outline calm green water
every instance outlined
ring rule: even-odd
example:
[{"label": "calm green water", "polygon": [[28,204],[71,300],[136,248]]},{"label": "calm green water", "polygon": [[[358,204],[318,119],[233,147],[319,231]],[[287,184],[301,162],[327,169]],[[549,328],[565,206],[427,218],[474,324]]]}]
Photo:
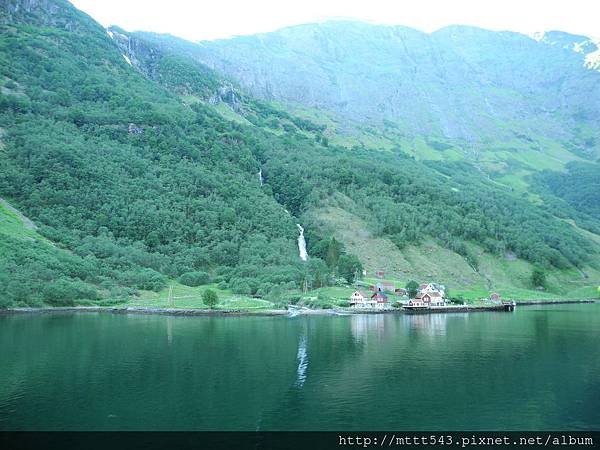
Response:
[{"label": "calm green water", "polygon": [[255,430],[309,429],[314,430],[359,429],[363,430],[506,429],[600,429],[600,304],[518,309],[515,313],[487,313],[407,316],[394,314],[326,317],[258,317],[222,318],[95,314],[24,315],[0,318],[0,430],[65,430],[208,430],[212,429]]}]

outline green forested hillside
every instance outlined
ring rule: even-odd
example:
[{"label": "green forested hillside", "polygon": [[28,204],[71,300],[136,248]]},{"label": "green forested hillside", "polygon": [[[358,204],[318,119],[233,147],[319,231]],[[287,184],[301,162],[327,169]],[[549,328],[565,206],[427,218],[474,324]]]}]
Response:
[{"label": "green forested hillside", "polygon": [[[419,162],[400,148],[377,151],[361,146],[339,146],[327,140],[327,125],[298,117],[272,103],[259,100],[185,54],[136,36],[134,42],[122,29],[109,33],[65,2],[54,0],[61,8],[44,11],[46,3],[29,2],[17,15],[5,1],[0,41],[0,194],[38,225],[35,240],[21,246],[11,232],[0,234],[0,276],[4,292],[2,305],[67,304],[85,299],[99,301],[130,296],[141,290],[162,290],[171,279],[192,279],[190,272],[206,272],[219,287],[243,294],[261,296],[335,283],[335,276],[352,279],[362,265],[374,269],[365,252],[350,244],[332,239],[344,225],[324,226],[319,220],[321,210],[334,207],[353,215],[369,236],[391,242],[397,252],[412,254],[433,244],[464,263],[492,289],[497,281],[488,269],[491,261],[503,261],[508,253],[526,264],[527,271],[536,264],[550,273],[598,272],[598,244],[544,207],[536,205],[511,188],[489,179],[472,165],[460,162]],[[296,222],[305,224],[309,258],[306,263],[298,257]],[[450,267],[439,275],[445,283],[467,289],[473,282],[451,274]],[[509,283],[528,288],[528,274]],[[406,278],[416,273],[414,265],[398,275]],[[135,52],[123,55],[123,38]],[[448,266],[449,261],[435,260],[436,268]],[[590,213],[588,231],[598,219]],[[577,208],[577,200],[568,199],[569,208]]]}]

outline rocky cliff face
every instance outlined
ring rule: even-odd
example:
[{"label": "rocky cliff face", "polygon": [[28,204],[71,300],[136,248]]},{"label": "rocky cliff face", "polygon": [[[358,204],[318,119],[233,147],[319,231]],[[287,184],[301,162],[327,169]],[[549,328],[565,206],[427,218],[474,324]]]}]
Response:
[{"label": "rocky cliff face", "polygon": [[591,41],[575,50],[572,46],[555,45],[550,42],[551,34],[541,40],[510,32],[495,32],[469,27],[450,27],[428,34],[404,27],[371,25],[352,22],[332,22],[288,28],[272,33],[199,43],[193,57],[235,80],[255,94],[263,98],[329,110],[352,121],[378,123],[384,119],[394,121],[407,133],[440,135],[446,138],[482,143],[490,139],[512,139],[515,135],[537,133],[562,141],[576,140],[573,129],[580,126],[600,128],[600,73],[586,68],[586,57],[597,49]]},{"label": "rocky cliff face", "polygon": [[580,54],[583,61],[584,66],[589,69],[600,71],[600,41],[579,35],[574,35],[559,31],[549,31],[551,32],[537,33],[532,37],[544,44],[561,48],[570,51]]},{"label": "rocky cliff face", "polygon": [[129,34],[117,27],[108,27],[107,33],[117,46],[118,46],[127,62],[129,63],[149,78],[155,79],[155,71],[154,67],[157,61],[162,57],[162,53],[153,46]]},{"label": "rocky cliff face", "polygon": [[71,4],[65,0],[0,0],[0,25],[10,24],[25,23],[60,28],[70,31],[85,30],[89,30],[90,26],[98,30],[101,29],[89,16],[73,8]]},{"label": "rocky cliff face", "polygon": [[[188,66],[193,59],[185,59],[186,68],[173,66],[173,61],[165,63],[170,58],[176,58],[187,57],[187,54],[169,44],[170,37],[161,35],[160,39],[148,33],[129,33],[116,26],[107,28],[107,33],[120,50],[125,60],[149,79],[165,84],[184,95],[198,94],[206,101],[211,104],[225,103],[233,110],[239,113],[242,109],[242,94],[229,82],[199,63],[192,67]],[[180,73],[187,70],[193,70],[199,77],[191,77],[199,82],[193,86],[189,83],[190,79],[184,80]],[[202,77],[201,73],[206,73],[208,77]],[[182,60],[177,61],[180,65]]]}]

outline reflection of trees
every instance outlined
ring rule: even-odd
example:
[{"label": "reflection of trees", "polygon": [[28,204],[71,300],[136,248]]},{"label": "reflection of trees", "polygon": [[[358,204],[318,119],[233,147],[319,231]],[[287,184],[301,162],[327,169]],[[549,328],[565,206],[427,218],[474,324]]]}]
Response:
[{"label": "reflection of trees", "polygon": [[0,428],[161,429],[365,429],[521,428],[584,427],[600,423],[600,412],[596,407],[600,398],[600,350],[592,331],[600,326],[600,315],[581,311],[598,306],[566,306],[558,312],[522,308],[513,314],[495,313],[416,315],[388,314],[335,317],[259,318],[201,318],[107,315],[58,315],[0,318],[0,380]]}]

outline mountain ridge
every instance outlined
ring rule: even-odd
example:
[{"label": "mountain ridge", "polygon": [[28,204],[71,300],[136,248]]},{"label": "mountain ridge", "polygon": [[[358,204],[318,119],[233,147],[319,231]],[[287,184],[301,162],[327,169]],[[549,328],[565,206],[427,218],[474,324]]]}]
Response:
[{"label": "mountain ridge", "polygon": [[[517,121],[521,110],[548,115],[544,120],[553,119],[552,112],[557,106],[545,85],[560,83],[556,89],[569,89],[567,75],[573,76],[580,69],[584,70],[581,55],[575,52],[562,52],[519,33],[490,31],[478,28],[451,26],[429,34],[404,27],[378,26],[353,22],[332,22],[318,25],[305,25],[253,36],[238,37],[227,40],[199,42],[195,57],[213,69],[230,76],[254,94],[266,99],[286,101],[334,111],[344,117],[356,120],[396,120],[409,132],[434,132],[446,137],[478,142],[485,138],[472,131],[476,128],[492,129],[497,133],[497,127],[488,116],[502,114],[503,120]],[[585,116],[596,126],[597,107],[592,99],[598,99],[600,92],[596,86],[600,75],[592,70],[587,74],[579,72],[585,82],[580,92],[568,92],[573,99],[572,105],[559,105],[573,109],[571,113]],[[483,72],[484,50],[466,47],[475,35],[483,44],[493,38],[494,59],[506,60],[517,77],[508,77],[490,67]],[[542,61],[551,57],[559,58],[561,69],[545,75],[546,80],[536,84],[536,91],[523,91],[523,84],[544,74]],[[492,89],[504,87],[522,98],[512,98],[511,102],[518,101],[516,108],[509,108],[505,99]],[[456,88],[465,81],[484,89],[484,99],[479,99],[467,90]],[[471,113],[475,125],[471,126],[463,119],[471,110],[465,106],[477,103],[477,109]],[[356,57],[360,64],[340,63],[335,56]],[[420,105],[429,104],[442,108],[439,113],[423,111]],[[501,51],[503,45],[514,45],[524,54],[511,54],[512,50]],[[436,87],[437,78],[446,86],[448,96]],[[378,33],[376,37],[360,35],[364,28]],[[411,114],[415,115],[417,125],[409,126]],[[519,66],[526,60],[534,60],[527,68]],[[540,105],[533,109],[529,104],[533,99]],[[370,85],[368,80],[374,76],[379,77]],[[418,86],[433,86],[425,91]],[[519,64],[511,62],[517,55]],[[370,56],[379,52],[381,57]],[[539,121],[532,126],[542,126]]]},{"label": "mountain ridge", "polygon": [[[34,246],[21,253],[14,240],[0,241],[0,279],[12,294],[3,301],[12,304],[60,304],[83,300],[100,302],[135,296],[144,291],[161,290],[175,279],[209,279],[217,290],[276,299],[280,303],[301,295],[302,286],[317,288],[351,280],[360,264],[372,272],[392,245],[407,258],[390,264],[399,280],[431,275],[455,288],[531,289],[528,273],[538,264],[548,272],[548,291],[565,294],[568,281],[585,269],[591,283],[598,278],[598,244],[562,218],[585,227],[592,236],[599,222],[594,215],[578,215],[594,191],[578,196],[579,186],[569,184],[569,196],[555,197],[565,180],[549,177],[538,181],[548,185],[537,194],[538,203],[504,183],[485,174],[461,153],[464,149],[425,132],[416,137],[436,156],[453,153],[454,160],[414,158],[402,137],[401,124],[388,124],[372,131],[398,140],[385,147],[338,143],[337,121],[326,122],[324,115],[302,116],[283,105],[257,97],[232,77],[203,65],[195,56],[196,44],[146,33],[130,33],[113,27],[107,31],[72,9],[46,19],[42,8],[3,27],[0,44],[0,127],[4,130],[0,155],[0,194],[37,224],[40,235],[65,252],[59,259]],[[296,222],[304,226],[309,256],[307,263],[298,257]],[[594,179],[595,163],[572,169]],[[346,218],[355,227],[350,234],[342,233]],[[444,258],[460,262],[460,274]],[[515,255],[515,264],[504,260],[508,253]],[[521,148],[507,153],[523,158]]]}]

